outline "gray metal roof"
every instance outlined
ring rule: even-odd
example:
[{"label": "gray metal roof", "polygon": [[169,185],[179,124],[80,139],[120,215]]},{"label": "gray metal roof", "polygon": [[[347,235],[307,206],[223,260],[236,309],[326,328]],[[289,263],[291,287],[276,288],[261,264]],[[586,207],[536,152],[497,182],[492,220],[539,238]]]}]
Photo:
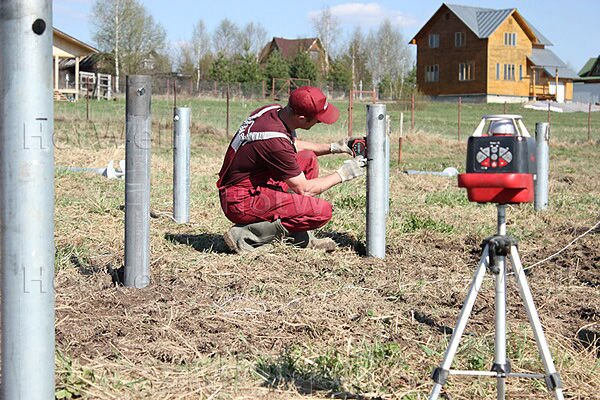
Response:
[{"label": "gray metal roof", "polygon": [[572,70],[554,53],[548,49],[540,49],[534,48],[531,55],[527,57],[533,64],[539,67],[543,67],[546,73],[551,77],[555,77],[556,68],[558,68],[558,74],[559,78],[578,79],[578,75]]},{"label": "gray metal roof", "polygon": [[[457,5],[449,4],[445,5],[460,19],[480,38],[487,38],[517,9],[513,8],[507,9],[494,9]],[[521,16],[525,22],[532,31],[538,40],[538,43],[545,45],[552,45],[552,43],[535,28],[531,23]]]},{"label": "gray metal roof", "polygon": [[480,38],[488,38],[498,27],[515,9],[509,9],[497,10],[493,9],[467,6],[447,4],[445,5],[460,19]]},{"label": "gray metal roof", "polygon": [[537,39],[539,44],[543,44],[545,46],[552,46],[553,44],[552,42],[543,35],[533,25],[520,14],[522,16],[521,17],[533,32]]}]

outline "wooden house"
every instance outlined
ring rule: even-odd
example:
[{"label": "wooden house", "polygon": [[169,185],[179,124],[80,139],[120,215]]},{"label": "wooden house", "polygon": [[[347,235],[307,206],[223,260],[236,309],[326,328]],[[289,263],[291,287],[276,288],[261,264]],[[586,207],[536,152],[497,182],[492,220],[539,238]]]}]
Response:
[{"label": "wooden house", "polygon": [[417,84],[422,93],[440,99],[461,97],[465,100],[488,102],[522,102],[538,99],[552,99],[560,102],[571,101],[573,92],[573,80],[578,77],[560,58],[547,48],[551,43],[515,9],[492,9],[457,5],[443,4],[409,43],[417,45]]},{"label": "wooden house", "polygon": [[300,51],[307,52],[321,73],[327,70],[329,64],[327,61],[326,54],[321,42],[318,38],[288,39],[278,37],[274,37],[262,50],[259,56],[259,63],[264,64],[271,54],[275,51],[279,51],[283,59],[291,62]]},{"label": "wooden house", "polygon": [[54,88],[55,98],[60,99],[70,99],[77,100],[80,92],[80,68],[82,60],[91,55],[100,53],[97,49],[55,28],[53,30],[53,66]]}]

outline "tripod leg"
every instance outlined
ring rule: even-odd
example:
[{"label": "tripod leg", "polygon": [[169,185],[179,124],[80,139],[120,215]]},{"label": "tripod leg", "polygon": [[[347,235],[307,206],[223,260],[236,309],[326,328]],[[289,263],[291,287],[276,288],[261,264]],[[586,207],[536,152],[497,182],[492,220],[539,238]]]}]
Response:
[{"label": "tripod leg", "polygon": [[435,369],[433,375],[433,379],[435,383],[430,395],[429,399],[434,400],[438,398],[442,387],[446,382],[453,359],[457,351],[459,343],[471,312],[478,293],[481,287],[489,261],[488,244],[483,249],[479,264],[474,276],[467,296],[460,312],[457,323],[454,329],[442,363],[440,367]]},{"label": "tripod leg", "polygon": [[506,355],[506,273],[505,256],[498,256],[495,261],[496,265],[495,282],[495,351],[494,364],[492,370],[498,374],[497,379],[497,400],[504,400],[506,391],[506,373],[510,373]]},{"label": "tripod leg", "polygon": [[532,295],[528,285],[527,281],[520,259],[517,247],[513,245],[511,248],[510,256],[514,272],[517,278],[520,294],[526,310],[530,324],[532,327],[538,348],[544,367],[546,375],[546,384],[549,390],[554,391],[554,395],[557,400],[563,400],[562,386],[560,377],[554,365],[552,358],[537,311],[534,304]]}]

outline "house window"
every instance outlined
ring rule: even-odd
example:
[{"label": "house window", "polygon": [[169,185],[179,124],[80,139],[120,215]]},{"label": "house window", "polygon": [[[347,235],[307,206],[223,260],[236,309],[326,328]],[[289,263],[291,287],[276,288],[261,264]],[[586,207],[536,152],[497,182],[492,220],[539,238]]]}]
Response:
[{"label": "house window", "polygon": [[513,81],[515,80],[515,65],[513,64],[504,64],[504,80],[508,80]]},{"label": "house window", "polygon": [[428,82],[438,82],[439,80],[439,65],[435,64],[437,65],[432,65],[426,66],[426,72],[425,81]]},{"label": "house window", "polygon": [[439,34],[430,34],[429,37],[429,47],[432,48],[438,48],[439,46]]},{"label": "house window", "polygon": [[459,81],[469,81],[474,79],[474,67],[472,63],[460,63],[459,66]]},{"label": "house window", "polygon": [[519,80],[522,81],[523,79],[523,66],[521,65],[519,65]]},{"label": "house window", "polygon": [[504,45],[507,46],[516,46],[516,33],[505,33],[504,36]]},{"label": "house window", "polygon": [[500,80],[500,65],[498,62],[496,65],[496,80]]},{"label": "house window", "polygon": [[465,45],[465,33],[463,32],[455,32],[455,47],[464,47]]}]

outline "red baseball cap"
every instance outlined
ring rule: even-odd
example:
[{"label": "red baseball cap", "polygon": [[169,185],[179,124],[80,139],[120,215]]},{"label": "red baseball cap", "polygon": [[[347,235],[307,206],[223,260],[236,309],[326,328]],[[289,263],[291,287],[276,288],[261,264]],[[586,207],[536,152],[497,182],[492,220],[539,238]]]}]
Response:
[{"label": "red baseball cap", "polygon": [[294,90],[290,95],[288,102],[289,105],[296,114],[311,118],[315,118],[319,121],[326,124],[331,124],[337,121],[340,113],[338,108],[328,102],[326,97],[320,89],[316,87],[307,86],[303,86]]}]

